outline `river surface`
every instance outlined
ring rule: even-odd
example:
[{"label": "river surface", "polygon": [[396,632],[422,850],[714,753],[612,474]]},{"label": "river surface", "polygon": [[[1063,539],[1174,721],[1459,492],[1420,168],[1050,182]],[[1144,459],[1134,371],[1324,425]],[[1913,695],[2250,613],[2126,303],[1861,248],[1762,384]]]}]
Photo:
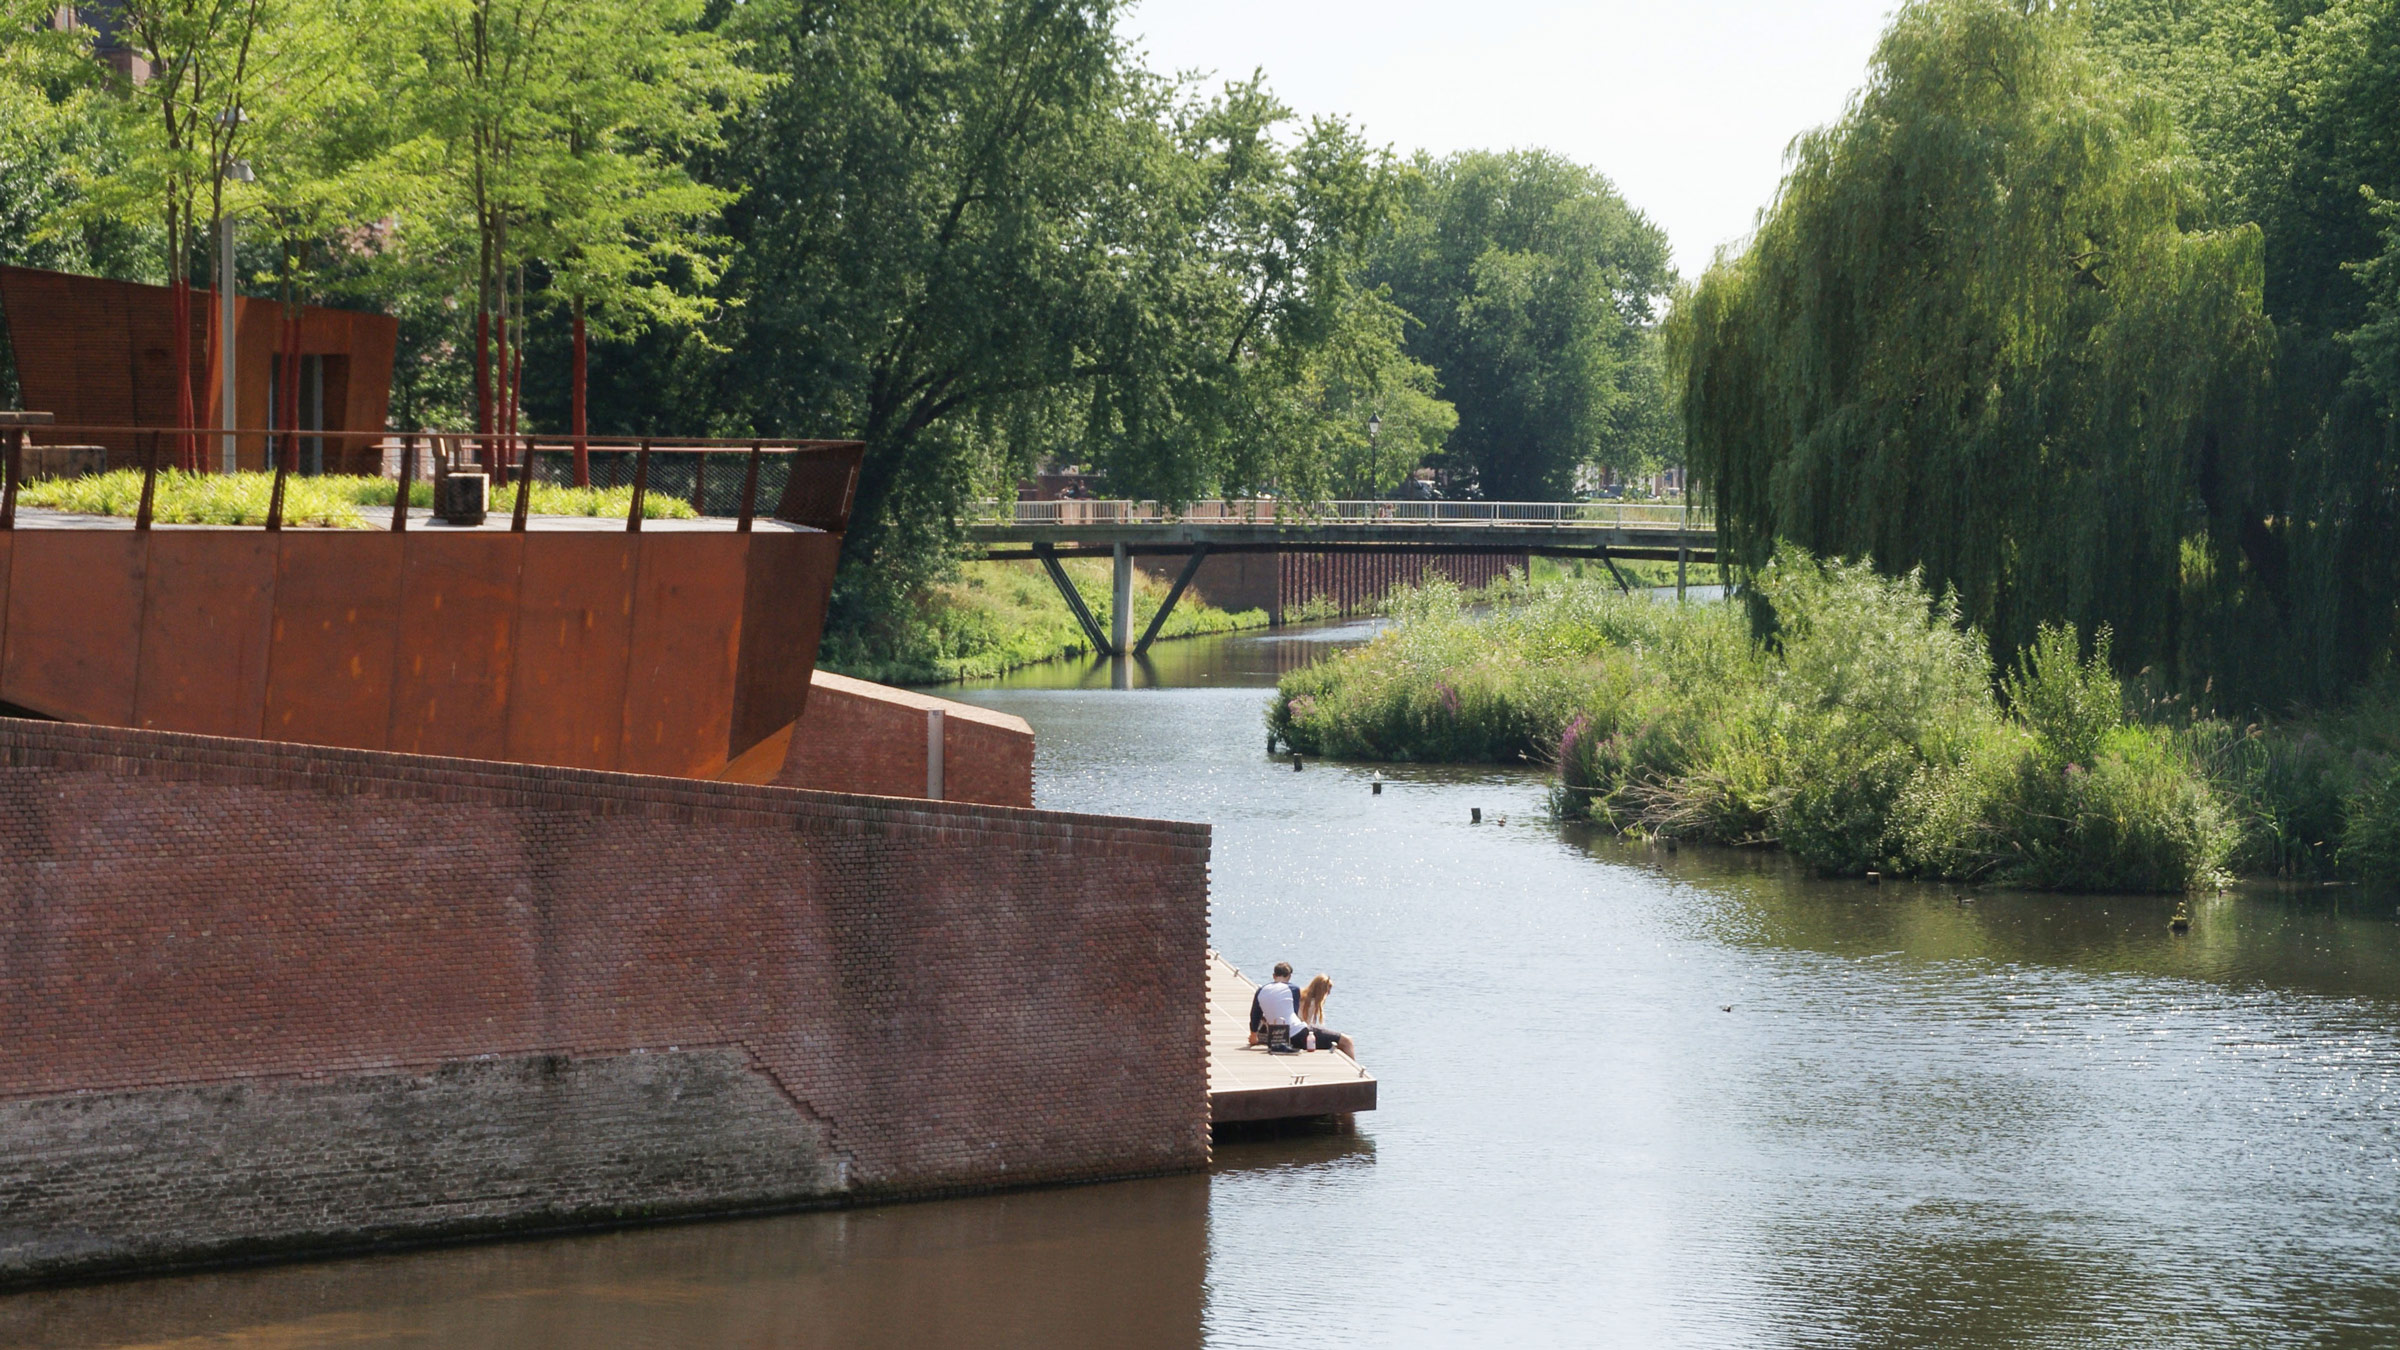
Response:
[{"label": "river surface", "polygon": [[1209,1175],[102,1285],[0,1299],[0,1345],[621,1347],[1088,1346],[2400,1346],[2400,915],[2352,889],[2249,890],[2197,902],[2189,935],[2169,933],[2170,900],[2016,895],[1810,880],[1770,856],[1635,848],[1546,821],[1538,772],[1387,769],[1377,796],[1367,768],[1268,759],[1261,713],[1274,674],[1360,635],[1355,626],[1294,637],[1239,636],[1162,645],[1146,668],[1047,667],[955,695],[1026,717],[1037,729],[1042,806],[1214,822],[1213,942],[1252,974],[1281,958],[1337,981],[1328,1016],[1381,1079],[1381,1105],[1351,1132],[1222,1144]]}]

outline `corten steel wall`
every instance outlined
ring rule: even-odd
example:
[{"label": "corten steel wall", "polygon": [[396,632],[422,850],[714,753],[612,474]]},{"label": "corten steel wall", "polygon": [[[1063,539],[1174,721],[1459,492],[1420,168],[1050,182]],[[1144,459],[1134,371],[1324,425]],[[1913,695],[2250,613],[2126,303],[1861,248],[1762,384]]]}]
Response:
[{"label": "corten steel wall", "polygon": [[[172,427],[178,426],[171,292],[167,288],[16,267],[0,267],[0,314],[7,321],[25,406],[55,413],[61,425]],[[379,431],[385,427],[398,321],[386,315],[302,306],[300,352],[326,358],[324,430]],[[236,426],[267,427],[270,372],[282,343],[283,306],[275,301],[236,297]],[[215,338],[216,297],[212,291],[193,292],[192,349],[195,412],[202,426],[221,426]],[[379,472],[379,452],[368,442],[326,442],[327,471]],[[128,435],[97,437],[109,448],[111,468],[136,464],[141,447]],[[238,447],[244,468],[264,468],[265,442],[251,437]]]},{"label": "corten steel wall", "polygon": [[[175,326],[169,289],[10,266],[0,266],[0,317],[6,318],[24,406],[55,413],[63,424],[178,426],[177,381],[174,363]],[[207,396],[209,345],[213,294],[197,291],[192,302],[190,348],[195,401]],[[136,447],[127,439],[108,448],[119,463],[129,462]]]},{"label": "corten steel wall", "polygon": [[1020,808],[1033,806],[1034,735],[1024,719],[970,705],[819,671],[813,673],[806,713],[789,732],[759,744],[747,772],[726,774],[730,778],[818,790],[924,798],[928,787],[929,713],[943,711],[943,799]]},{"label": "corten steel wall", "polygon": [[[303,306],[300,315],[300,355],[324,357],[324,430],[377,431],[385,429],[397,339],[397,319],[385,315]],[[283,340],[283,305],[270,300],[236,297],[236,426],[268,428],[271,379]],[[382,473],[382,451],[370,441],[355,439],[324,442],[325,472]],[[236,446],[241,468],[257,470],[269,467],[263,438],[243,438]],[[206,424],[221,425],[214,374],[206,392]],[[216,371],[213,347],[209,370]],[[28,393],[27,406],[38,406]]]},{"label": "corten steel wall", "polygon": [[1204,997],[1208,828],[0,719],[0,1279],[29,1280],[226,1257],[1196,1168],[1208,1157]]},{"label": "corten steel wall", "polygon": [[1277,622],[1285,611],[1321,598],[1330,601],[1336,613],[1346,615],[1370,608],[1393,589],[1419,583],[1430,573],[1471,589],[1496,582],[1512,570],[1522,573],[1528,568],[1528,556],[1522,552],[1489,554],[1459,553],[1286,553],[1280,555]]},{"label": "corten steel wall", "polygon": [[802,713],[840,536],[762,519],[753,533],[696,529],[389,532],[250,528],[18,529],[0,535],[0,701],[68,721],[704,778]]}]

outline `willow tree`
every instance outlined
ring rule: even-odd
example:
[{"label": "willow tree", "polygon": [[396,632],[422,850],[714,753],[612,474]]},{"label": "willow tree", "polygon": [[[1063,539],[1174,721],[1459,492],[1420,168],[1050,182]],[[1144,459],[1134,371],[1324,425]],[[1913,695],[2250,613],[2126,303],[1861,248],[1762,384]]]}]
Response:
[{"label": "willow tree", "polygon": [[2159,104],[2115,92],[2073,13],[1995,0],[1934,0],[1904,7],[1876,51],[1868,83],[1839,123],[1798,140],[1783,187],[1745,252],[1719,261],[1678,308],[1672,334],[1693,471],[1714,499],[1732,561],[1760,567],[1780,539],[1902,571],[1922,565],[1933,587],[1956,587],[1963,610],[2004,653],[2025,644],[2044,620],[2113,626],[2126,665],[2172,665],[2181,654],[2186,580],[2241,561],[2200,500],[2200,481],[2245,425],[2271,337],[2261,312],[2261,238],[2256,228],[2191,229],[2200,196]]}]

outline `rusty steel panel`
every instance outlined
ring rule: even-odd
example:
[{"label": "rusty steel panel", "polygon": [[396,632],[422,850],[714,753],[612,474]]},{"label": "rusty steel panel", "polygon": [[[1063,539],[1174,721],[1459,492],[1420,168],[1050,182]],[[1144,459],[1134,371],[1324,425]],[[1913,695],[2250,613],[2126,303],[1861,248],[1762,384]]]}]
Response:
[{"label": "rusty steel panel", "polygon": [[143,603],[145,533],[122,529],[103,531],[17,531],[12,551],[7,650],[0,658],[0,699],[53,717],[121,726],[132,725]]},{"label": "rusty steel panel", "polygon": [[639,536],[632,625],[628,654],[620,769],[630,772],[709,777],[726,764],[746,570],[746,537],[738,534],[654,533]]},{"label": "rusty steel panel", "polygon": [[598,769],[616,769],[623,737],[627,645],[631,634],[635,569],[639,537],[621,533],[528,533],[523,563],[506,758],[518,762]]},{"label": "rusty steel panel", "polygon": [[278,553],[276,535],[250,530],[158,530],[149,534],[147,592],[135,705],[136,725],[144,728],[236,737],[259,737],[264,713]]},{"label": "rusty steel panel", "polygon": [[391,715],[391,692],[405,535],[379,532],[288,530],[282,532],[264,730],[265,738],[366,749],[384,749]]},{"label": "rusty steel panel", "polygon": [[803,450],[792,455],[785,490],[774,512],[778,518],[840,535],[846,530],[863,458],[863,445],[849,444]]},{"label": "rusty steel panel", "polygon": [[840,546],[839,535],[764,531],[751,534],[728,757],[738,758],[766,738],[802,717]]},{"label": "rusty steel panel", "polygon": [[519,570],[527,536],[513,533],[427,532],[404,534],[401,598],[392,683],[389,737],[384,749],[497,760],[506,756],[512,654],[517,616]]},{"label": "rusty steel panel", "polygon": [[0,665],[5,662],[8,602],[15,530],[0,531]]}]

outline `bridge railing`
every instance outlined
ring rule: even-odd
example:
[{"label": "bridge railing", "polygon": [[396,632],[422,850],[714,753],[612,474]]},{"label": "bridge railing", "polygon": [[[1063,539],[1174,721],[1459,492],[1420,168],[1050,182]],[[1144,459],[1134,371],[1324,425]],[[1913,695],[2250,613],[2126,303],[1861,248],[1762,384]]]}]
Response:
[{"label": "bridge railing", "polygon": [[987,526],[1050,526],[1166,524],[1203,522],[1302,525],[1423,525],[1588,528],[1707,529],[1712,523],[1708,510],[1683,503],[1335,500],[1314,501],[1256,498],[1194,501],[1179,508],[1151,500],[1063,499],[1044,501],[1003,501],[986,499],[971,504],[965,524]]}]

